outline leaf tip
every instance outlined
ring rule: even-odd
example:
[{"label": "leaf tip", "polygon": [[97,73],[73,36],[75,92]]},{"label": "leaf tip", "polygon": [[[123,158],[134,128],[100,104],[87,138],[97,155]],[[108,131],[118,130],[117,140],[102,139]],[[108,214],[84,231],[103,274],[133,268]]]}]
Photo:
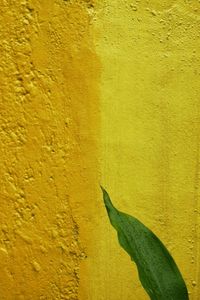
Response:
[{"label": "leaf tip", "polygon": [[102,189],[104,203],[107,210],[108,211],[110,211],[112,209],[116,210],[112,203],[110,198],[106,190],[100,185],[101,191]]},{"label": "leaf tip", "polygon": [[105,190],[101,184],[100,183],[100,187],[103,193]]}]

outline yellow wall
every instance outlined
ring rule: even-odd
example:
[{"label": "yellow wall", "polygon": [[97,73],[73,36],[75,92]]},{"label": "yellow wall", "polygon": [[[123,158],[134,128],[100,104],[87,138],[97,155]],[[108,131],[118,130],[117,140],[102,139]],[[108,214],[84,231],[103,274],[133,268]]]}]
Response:
[{"label": "yellow wall", "polygon": [[99,63],[94,50],[91,29],[91,18],[89,12],[92,1],[29,1],[22,0],[18,1],[0,1],[0,55],[1,59],[0,76],[0,107],[1,111],[0,128],[0,187],[0,300],[12,300],[77,299],[79,282],[79,264],[86,258],[87,236],[81,241],[79,236],[85,236],[88,222],[92,213],[94,195],[97,188],[97,171],[95,167],[97,158],[96,137],[98,133],[98,99]]},{"label": "yellow wall", "polygon": [[[102,67],[101,88],[101,157],[102,183],[107,189],[118,208],[137,217],[152,229],[166,244],[177,262],[187,282],[191,295],[190,299],[197,300],[200,294],[199,285],[200,276],[199,267],[199,169],[200,97],[199,99],[200,67],[199,53],[200,47],[199,31],[200,19],[200,6],[199,1],[157,1],[132,1],[109,1],[98,1],[98,11],[95,24],[97,35],[97,52],[101,60]],[[105,218],[100,238],[105,240],[98,258],[97,265],[103,265],[102,270],[98,271],[100,282],[104,282],[99,288],[99,295],[90,298],[95,300],[106,299],[125,300],[132,299],[143,300],[148,298],[144,293],[139,283],[135,269],[126,253],[119,248],[115,233]]]},{"label": "yellow wall", "polygon": [[99,182],[107,189],[118,208],[137,217],[152,229],[165,243],[177,262],[187,282],[191,300],[199,300],[199,218],[200,208],[199,199],[200,169],[199,150],[200,115],[199,94],[200,67],[199,52],[200,5],[198,0],[185,1],[131,0],[70,0],[20,1],[2,1],[0,8],[0,52],[1,56],[0,73],[0,106],[1,110],[0,127],[0,185],[0,296],[2,300],[51,299],[109,300],[148,299],[139,282],[136,269],[126,253],[118,245],[116,234],[109,223],[102,201]]}]

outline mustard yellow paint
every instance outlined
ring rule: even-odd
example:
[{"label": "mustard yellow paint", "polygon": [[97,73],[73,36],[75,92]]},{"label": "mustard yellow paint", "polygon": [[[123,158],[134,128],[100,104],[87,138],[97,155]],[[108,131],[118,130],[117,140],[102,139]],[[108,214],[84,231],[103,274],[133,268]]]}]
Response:
[{"label": "mustard yellow paint", "polygon": [[95,53],[91,27],[91,17],[92,1],[66,1],[62,0],[42,1],[8,1],[4,0],[0,5],[0,54],[1,58],[0,69],[1,82],[0,87],[0,167],[0,300],[31,300],[78,299],[80,277],[79,272],[80,263],[86,259],[89,238],[87,234],[92,213],[95,206],[92,200],[96,198],[98,181],[96,136],[99,130],[98,97],[99,63]]},{"label": "mustard yellow paint", "polygon": [[0,150],[0,185],[0,296],[2,300],[56,299],[105,300],[148,299],[139,282],[136,269],[126,253],[119,247],[115,233],[109,224],[98,185],[102,184],[109,192],[114,202],[120,209],[137,217],[153,230],[163,241],[171,252],[179,266],[188,285],[191,300],[199,300],[199,237],[199,148],[200,116],[199,97],[200,63],[199,56],[200,42],[199,38],[200,10],[199,1],[117,0],[111,1],[61,0],[43,1],[31,0],[5,1],[0,4],[0,52],[1,56],[0,73],[0,107],[1,111],[0,128],[1,145]]}]

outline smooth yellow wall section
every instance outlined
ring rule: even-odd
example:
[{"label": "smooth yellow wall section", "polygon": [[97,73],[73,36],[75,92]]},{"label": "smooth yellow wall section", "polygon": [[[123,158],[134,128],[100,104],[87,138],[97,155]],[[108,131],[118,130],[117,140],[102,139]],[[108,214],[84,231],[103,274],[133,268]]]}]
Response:
[{"label": "smooth yellow wall section", "polygon": [[[200,295],[199,284],[200,277],[199,268],[199,167],[199,132],[200,104],[199,100],[200,64],[199,56],[200,46],[199,32],[200,24],[200,8],[199,1],[109,1],[99,1],[98,11],[96,19],[97,51],[102,63],[101,100],[102,123],[101,127],[102,157],[102,183],[107,189],[118,208],[137,217],[153,230],[163,241],[171,252],[180,268],[189,288],[191,300],[198,300]],[[93,286],[92,295],[98,287],[98,291],[92,299],[126,300],[131,299],[141,300],[148,299],[139,282],[135,266],[124,251],[119,248],[116,236],[105,215],[101,231],[101,238],[104,242],[99,243],[101,250],[96,265],[97,269],[99,265],[101,270],[94,272],[99,279],[100,286]]]},{"label": "smooth yellow wall section", "polygon": [[23,1],[0,1],[0,54],[1,58],[0,69],[0,107],[1,111],[0,124],[0,252],[0,300],[11,300],[78,299],[79,273],[80,262],[85,260],[87,251],[87,229],[92,210],[92,200],[97,198],[95,190],[97,185],[97,159],[96,134],[98,137],[98,92],[97,85],[99,74],[99,64],[94,51],[91,28],[92,1],[65,1],[61,0]]}]

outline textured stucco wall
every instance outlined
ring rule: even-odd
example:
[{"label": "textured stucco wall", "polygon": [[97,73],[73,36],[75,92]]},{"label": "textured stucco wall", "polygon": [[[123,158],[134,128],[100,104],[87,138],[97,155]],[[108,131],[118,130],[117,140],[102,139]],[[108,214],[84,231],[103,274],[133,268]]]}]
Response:
[{"label": "textured stucco wall", "polygon": [[200,43],[200,3],[196,0],[187,1],[129,0],[47,0],[27,0],[14,1],[2,0],[0,6],[0,79],[0,246],[0,300],[54,299],[87,300],[148,300],[139,282],[136,270],[126,253],[119,247],[115,233],[109,224],[98,185],[102,184],[107,189],[116,205],[122,210],[134,215],[155,231],[168,247],[178,264],[188,285],[191,300],[199,300],[199,268],[199,220],[200,206],[199,201],[200,167],[199,156],[200,108],[199,99],[200,61],[199,57]]},{"label": "textured stucco wall", "polygon": [[94,183],[97,187],[96,170],[96,144],[93,132],[98,133],[97,94],[97,80],[99,76],[97,57],[93,49],[90,12],[92,5],[92,1],[65,1],[61,0],[43,1],[0,1],[0,76],[1,80],[0,89],[0,226],[0,300],[78,299],[79,271],[80,262],[86,258],[87,242],[79,242],[83,230],[87,231],[87,224],[91,214],[95,190]]}]

